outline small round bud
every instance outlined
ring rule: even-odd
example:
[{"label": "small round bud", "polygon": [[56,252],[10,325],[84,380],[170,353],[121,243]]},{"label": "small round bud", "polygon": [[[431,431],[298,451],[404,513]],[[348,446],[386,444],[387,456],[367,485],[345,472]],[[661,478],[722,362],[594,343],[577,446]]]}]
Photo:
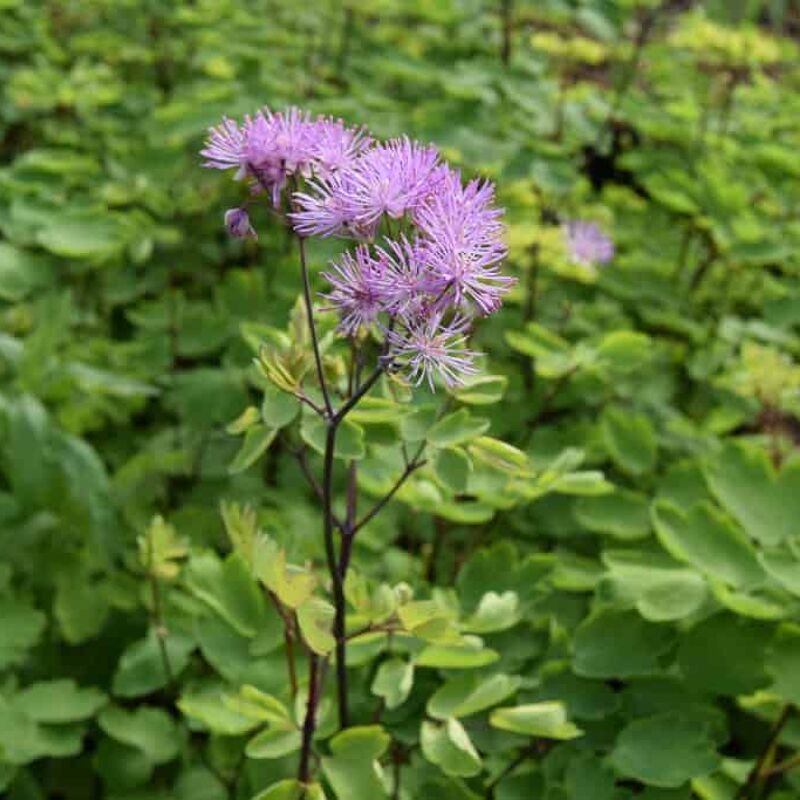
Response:
[{"label": "small round bud", "polygon": [[225,213],[224,220],[227,231],[232,236],[238,238],[248,238],[257,239],[257,234],[250,222],[249,215],[245,209],[240,207],[230,209]]}]

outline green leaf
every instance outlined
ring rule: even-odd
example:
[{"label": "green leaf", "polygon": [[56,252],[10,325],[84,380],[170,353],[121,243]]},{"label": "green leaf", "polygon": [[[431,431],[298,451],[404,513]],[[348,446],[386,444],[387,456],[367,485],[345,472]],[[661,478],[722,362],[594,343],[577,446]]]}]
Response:
[{"label": "green leaf", "polygon": [[303,784],[295,779],[286,779],[274,784],[263,791],[254,796],[251,800],[326,800],[324,792],[321,786],[317,783]]},{"label": "green leaf", "polygon": [[659,658],[670,649],[674,640],[674,633],[670,628],[645,621],[636,612],[605,610],[596,613],[584,620],[575,632],[573,643],[574,652],[573,663],[575,672],[581,676],[597,678],[624,678],[655,673],[660,669]]},{"label": "green leaf", "polygon": [[619,468],[626,472],[636,475],[652,471],[656,465],[657,453],[657,443],[654,428],[647,417],[622,408],[609,406],[603,412],[600,423],[600,430],[607,453]]},{"label": "green leaf", "polygon": [[582,752],[575,755],[570,761],[565,773],[564,785],[570,800],[615,800],[615,776],[613,771],[604,761],[589,752]]},{"label": "green leaf", "polygon": [[707,503],[694,504],[686,515],[668,502],[661,501],[654,504],[653,519],[657,535],[666,550],[677,559],[691,564],[707,575],[736,587],[746,587],[762,583],[765,576],[752,547],[747,540],[729,520]]},{"label": "green leaf", "polygon": [[278,430],[261,424],[257,423],[247,428],[241,447],[227,469],[230,474],[237,474],[252,466],[269,447],[275,439]]},{"label": "green leaf", "polygon": [[479,634],[502,631],[512,627],[520,621],[519,599],[516,593],[512,591],[506,591],[501,594],[491,591],[483,595],[474,614],[464,621],[461,628],[467,632]]},{"label": "green leaf", "polygon": [[99,214],[65,213],[48,219],[48,225],[38,233],[37,240],[40,245],[52,253],[67,258],[98,260],[103,260],[120,253],[125,244],[122,228],[116,218]]},{"label": "green leaf", "polygon": [[591,497],[581,497],[575,505],[575,517],[580,524],[590,531],[611,536],[623,540],[634,540],[648,537],[650,530],[650,521],[649,502],[645,495],[635,492],[617,488],[613,493]]},{"label": "green leaf", "polygon": [[29,606],[14,600],[0,600],[0,669],[15,665],[24,659],[28,650],[38,643],[45,626],[46,619],[44,614]]},{"label": "green leaf", "polygon": [[78,755],[82,748],[82,727],[75,725],[61,725],[54,727],[38,725],[22,711],[13,707],[4,700],[0,699],[0,749],[4,762],[14,765],[22,765],[45,757],[62,758]]},{"label": "green leaf", "polygon": [[489,427],[489,420],[482,418],[472,417],[467,409],[461,409],[448,415],[435,424],[428,430],[426,438],[429,444],[439,448],[450,447],[468,442],[482,435]]},{"label": "green leaf", "polygon": [[774,591],[772,586],[768,586],[764,589],[748,590],[736,590],[719,581],[711,581],[710,586],[715,599],[728,609],[739,615],[760,620],[780,620],[788,616],[790,612],[790,606],[788,602],[788,596],[778,591]]},{"label": "green leaf", "polygon": [[380,425],[388,423],[397,423],[398,419],[404,410],[395,400],[367,395],[362,398],[357,405],[348,413],[348,418],[360,425]]},{"label": "green leaf", "polygon": [[609,570],[598,588],[598,596],[618,607],[635,607],[645,619],[655,622],[683,619],[699,610],[708,599],[709,593],[706,581],[695,569],[685,567],[665,554],[659,552],[626,550],[608,551],[603,552],[603,560]]},{"label": "green leaf", "polygon": [[437,477],[446,488],[455,493],[463,492],[466,488],[468,479],[472,468],[472,462],[463,450],[456,448],[447,448],[437,451],[434,461],[434,469]]},{"label": "green leaf", "polygon": [[227,425],[226,432],[232,435],[237,436],[243,434],[258,422],[260,418],[259,410],[254,406],[248,406],[236,419]]},{"label": "green leaf", "polygon": [[741,524],[749,536],[766,545],[775,545],[798,533],[798,520],[800,516],[800,461],[789,462],[778,474],[771,464],[765,451],[756,445],[741,443],[729,443],[714,460],[706,465],[705,474],[710,488],[719,501]]},{"label": "green leaf", "polygon": [[272,695],[266,693],[251,685],[244,685],[240,689],[238,694],[224,696],[224,704],[238,714],[260,723],[265,722],[283,727],[291,724],[292,720],[290,712],[282,702]]},{"label": "green leaf", "polygon": [[[146,638],[129,644],[120,657],[112,682],[112,692],[119,697],[135,697],[151,693],[166,686],[169,681],[166,673],[156,632],[151,629]],[[169,631],[164,642],[173,676],[178,677],[188,664],[195,644],[191,637],[176,631]]]},{"label": "green leaf", "polygon": [[430,428],[436,421],[436,408],[430,406],[417,409],[403,416],[400,422],[400,430],[403,440],[410,443],[415,443],[420,442],[425,439]]},{"label": "green leaf", "polygon": [[702,621],[693,627],[682,639],[678,653],[678,663],[689,684],[709,693],[735,696],[749,694],[767,685],[769,679],[764,668],[765,650],[772,636],[770,627],[726,613],[720,613]]},{"label": "green leaf", "polygon": [[258,721],[248,717],[230,708],[224,701],[222,688],[218,687],[183,693],[177,703],[178,708],[187,716],[199,721],[212,733],[223,736],[237,736],[248,732],[259,725]]},{"label": "green leaf", "polygon": [[[338,427],[334,449],[334,454],[337,459],[346,460],[360,460],[366,455],[364,429],[349,418],[345,418]],[[300,433],[302,440],[320,454],[324,454],[327,428],[325,421],[314,413],[304,411],[301,423]]]},{"label": "green leaf", "polygon": [[177,757],[180,743],[179,732],[176,724],[169,714],[160,709],[141,707],[129,712],[115,706],[109,706],[100,713],[98,720],[101,729],[118,742],[135,748],[144,753],[153,764],[167,763]]},{"label": "green leaf", "polygon": [[405,630],[415,636],[430,641],[446,641],[456,639],[456,632],[453,622],[452,616],[449,611],[433,600],[412,601],[399,606],[397,610],[397,615]]},{"label": "green leaf", "polygon": [[784,624],[779,628],[778,632],[767,653],[766,666],[767,671],[773,680],[772,691],[780,696],[787,702],[796,704],[800,703],[800,626],[793,624]]},{"label": "green leaf", "polygon": [[481,641],[466,636],[466,641],[462,644],[454,644],[450,645],[440,644],[427,645],[415,658],[415,666],[445,669],[472,669],[490,665],[499,659],[498,652],[484,647]]},{"label": "green leaf", "polygon": [[615,713],[620,707],[619,694],[613,691],[605,682],[578,677],[566,668],[562,667],[559,671],[545,676],[537,695],[537,700],[558,700],[564,703],[571,718],[591,720],[601,720]]},{"label": "green leaf", "polygon": [[297,398],[273,385],[265,387],[261,409],[261,417],[266,426],[275,430],[279,430],[290,424],[300,413],[301,404]]},{"label": "green leaf", "polygon": [[423,755],[430,762],[440,767],[445,774],[460,777],[469,777],[480,773],[482,763],[479,755],[462,725],[456,719],[450,718],[443,724],[424,721],[421,728],[420,741]]},{"label": "green leaf", "polygon": [[562,703],[554,701],[537,703],[497,709],[491,713],[489,721],[492,726],[500,729],[527,736],[542,738],[562,740],[569,740],[582,735],[582,731],[568,720],[566,709]]},{"label": "green leaf", "polygon": [[485,678],[468,673],[451,678],[436,691],[430,698],[427,705],[427,711],[430,716],[443,720],[449,717],[459,718],[469,716],[502,702],[519,688],[521,681],[519,677],[500,674]]},{"label": "green leaf", "polygon": [[758,553],[759,562],[768,574],[773,578],[787,591],[796,597],[800,597],[800,562],[791,549],[784,546],[770,551],[762,551]]},{"label": "green leaf", "polygon": [[403,704],[413,688],[414,676],[414,664],[398,657],[394,657],[381,662],[371,686],[372,693],[383,698],[387,709],[392,710]]},{"label": "green leaf", "polygon": [[548,379],[555,379],[569,373],[576,366],[572,346],[565,340],[543,326],[533,323],[529,323],[523,332],[513,331],[506,332],[505,337],[508,344],[515,350],[536,360],[536,373]]},{"label": "green leaf", "polygon": [[336,642],[331,632],[335,611],[333,606],[323,599],[312,597],[301,605],[297,610],[297,618],[304,640],[311,649],[319,655],[327,655],[334,647]]},{"label": "green leaf", "polygon": [[53,278],[53,270],[50,265],[49,260],[33,253],[15,247],[4,241],[0,243],[0,298],[12,302],[19,302],[31,292],[51,282]]},{"label": "green leaf", "polygon": [[155,766],[143,752],[136,748],[121,744],[108,737],[101,737],[93,761],[93,766],[107,786],[113,786],[116,790],[132,789],[142,786],[149,780],[154,770]]},{"label": "green leaf", "polygon": [[713,742],[704,728],[697,725],[697,721],[683,716],[678,712],[669,712],[630,722],[620,733],[611,754],[611,762],[620,775],[637,780],[652,786],[664,788],[677,788],[689,780],[706,775],[716,769],[720,761]]},{"label": "green leaf", "polygon": [[493,405],[501,400],[507,387],[508,380],[505,376],[493,375],[483,375],[470,378],[453,392],[458,401],[470,405]]},{"label": "green leaf", "polygon": [[268,729],[257,734],[247,742],[245,752],[248,758],[259,759],[277,759],[288,755],[299,750],[302,743],[302,736],[299,730],[292,728],[282,729]]},{"label": "green leaf", "polygon": [[352,727],[334,736],[329,743],[331,755],[322,759],[323,771],[339,800],[371,800],[387,796],[382,779],[382,770],[378,761],[390,744],[390,736],[379,726]]},{"label": "green leaf", "polygon": [[110,609],[101,587],[86,580],[75,580],[74,578],[58,582],[53,610],[64,638],[70,644],[79,644],[97,636],[105,625]]},{"label": "green leaf", "polygon": [[106,695],[98,689],[93,687],[80,688],[72,679],[58,679],[50,681],[32,684],[11,697],[11,706],[24,713],[31,719],[40,723],[64,723],[80,721],[91,717],[107,703]]},{"label": "green leaf", "polygon": [[232,553],[223,562],[211,551],[194,556],[189,562],[185,571],[185,580],[188,589],[217,613],[240,634],[250,637],[254,637],[261,627],[265,616],[265,601],[240,553]]},{"label": "green leaf", "polygon": [[653,353],[653,345],[649,336],[640,332],[624,330],[610,332],[605,335],[597,347],[597,354],[602,366],[614,373],[622,375],[631,373],[644,367],[650,359]]},{"label": "green leaf", "polygon": [[530,602],[545,583],[544,579],[552,568],[553,558],[547,554],[535,554],[521,559],[513,543],[505,539],[494,543],[491,547],[483,548],[475,551],[461,568],[456,581],[459,596],[466,610],[475,609],[486,594],[492,591],[502,593],[509,591],[515,592],[523,605]]}]

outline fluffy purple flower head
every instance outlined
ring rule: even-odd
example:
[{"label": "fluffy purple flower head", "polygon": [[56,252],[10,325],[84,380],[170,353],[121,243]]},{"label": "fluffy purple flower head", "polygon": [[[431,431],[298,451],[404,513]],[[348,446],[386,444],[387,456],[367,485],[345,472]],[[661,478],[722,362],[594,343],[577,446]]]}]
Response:
[{"label": "fluffy purple flower head", "polygon": [[228,232],[231,236],[238,238],[248,238],[257,239],[257,234],[251,224],[248,212],[243,208],[232,208],[225,212],[224,219],[225,225]]},{"label": "fluffy purple flower head", "polygon": [[274,113],[265,108],[245,123],[245,153],[248,169],[255,178],[258,187],[270,193],[273,204],[277,207],[288,176],[298,173],[305,176],[310,175],[313,152],[314,131],[306,113],[292,107],[283,112]]},{"label": "fluffy purple flower head", "polygon": [[338,262],[332,262],[330,271],[322,275],[332,285],[332,290],[324,295],[329,304],[328,308],[338,311],[340,318],[339,329],[344,335],[355,336],[363,326],[368,326],[377,321],[379,314],[386,310],[386,300],[389,289],[386,273],[381,264],[372,257],[368,248],[362,245],[356,248],[354,252],[345,252]]},{"label": "fluffy purple flower head", "polygon": [[501,273],[499,266],[506,256],[507,248],[503,240],[504,228],[500,219],[503,212],[494,205],[494,190],[491,183],[474,180],[463,186],[458,172],[450,172],[440,189],[418,212],[418,224],[425,258],[428,264],[430,289],[437,296],[436,307],[452,302],[459,307],[473,307],[479,314],[488,315],[499,308],[503,296],[514,283],[514,279]]},{"label": "fluffy purple flower head", "polygon": [[373,146],[352,162],[347,170],[339,170],[331,179],[312,182],[312,191],[294,195],[298,210],[291,216],[295,229],[303,235],[342,235],[365,239],[374,238],[381,220],[385,216],[396,221],[408,214],[413,216],[427,199],[434,194],[443,176],[438,150],[403,137]]},{"label": "fluffy purple flower head", "polygon": [[355,128],[347,127],[341,120],[321,119],[313,123],[314,133],[312,148],[314,173],[322,179],[329,179],[332,175],[345,169],[351,165],[357,157],[361,153],[370,145],[371,139],[363,128]]},{"label": "fluffy purple flower head", "polygon": [[604,264],[612,259],[615,251],[613,243],[610,238],[605,235],[595,223],[582,220],[574,220],[567,223],[566,230],[566,240],[570,258],[575,262],[584,265]]},{"label": "fluffy purple flower head", "polygon": [[289,177],[295,174],[304,178],[316,175],[322,178],[329,178],[349,165],[370,143],[363,129],[348,128],[342,121],[322,117],[312,120],[308,114],[294,107],[276,113],[265,107],[253,116],[246,116],[241,125],[230,119],[224,119],[220,125],[210,128],[206,146],[201,152],[205,159],[204,166],[219,169],[236,169],[236,179],[251,178],[255,192],[267,191],[276,208]]},{"label": "fluffy purple flower head", "polygon": [[404,369],[407,378],[416,386],[425,381],[434,390],[434,377],[439,376],[448,387],[460,385],[466,377],[478,373],[473,361],[477,354],[467,348],[467,334],[471,321],[465,317],[457,317],[446,323],[441,313],[432,313],[426,317],[410,322],[399,329],[389,330],[387,334],[391,354],[396,364]]},{"label": "fluffy purple flower head", "polygon": [[425,313],[430,303],[430,279],[427,273],[423,251],[417,242],[412,243],[404,236],[399,241],[384,239],[384,245],[375,247],[377,263],[384,273],[386,288],[384,299],[386,313],[393,317],[414,318]]}]

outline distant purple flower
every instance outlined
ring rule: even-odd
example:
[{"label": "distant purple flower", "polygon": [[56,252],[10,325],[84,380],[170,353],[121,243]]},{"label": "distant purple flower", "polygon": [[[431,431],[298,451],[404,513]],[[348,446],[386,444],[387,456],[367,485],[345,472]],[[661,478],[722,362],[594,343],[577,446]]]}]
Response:
[{"label": "distant purple flower", "polygon": [[386,334],[390,347],[389,354],[397,365],[404,369],[407,378],[415,385],[419,385],[425,380],[433,391],[435,377],[439,376],[448,387],[461,385],[467,377],[476,374],[477,370],[473,362],[477,354],[466,347],[467,341],[466,333],[469,328],[469,319],[459,316],[448,323],[444,322],[442,314],[436,313],[409,324],[404,328],[391,330]]},{"label": "distant purple flower", "polygon": [[232,208],[225,212],[224,219],[225,225],[228,232],[231,236],[238,238],[248,238],[257,239],[257,234],[251,224],[248,212],[243,208]]},{"label": "distant purple flower", "polygon": [[346,335],[354,336],[361,327],[374,323],[381,312],[386,310],[386,302],[388,287],[384,270],[379,262],[373,259],[367,247],[362,245],[356,248],[354,252],[345,252],[338,263],[332,262],[332,270],[323,274],[334,289],[324,296],[329,303],[328,308],[337,310],[341,317],[339,330]]},{"label": "distant purple flower", "polygon": [[613,243],[610,238],[605,235],[595,223],[582,220],[574,220],[567,223],[566,230],[567,245],[570,257],[573,261],[583,265],[605,264],[612,259],[615,251]]}]

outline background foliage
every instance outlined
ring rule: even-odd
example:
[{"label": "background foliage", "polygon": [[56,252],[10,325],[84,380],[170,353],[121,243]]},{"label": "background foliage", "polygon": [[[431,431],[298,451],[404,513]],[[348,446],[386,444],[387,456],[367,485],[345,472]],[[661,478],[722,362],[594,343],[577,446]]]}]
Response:
[{"label": "background foliage", "polygon": [[[281,1],[3,0],[0,33],[0,299],[0,518],[0,784],[11,798],[183,798],[292,798],[298,734],[279,610],[294,609],[292,580],[322,556],[316,498],[303,481],[299,447],[317,469],[317,435],[252,367],[260,342],[288,343],[300,281],[290,240],[262,223],[258,242],[226,239],[221,220],[237,189],[198,168],[204,129],[222,116],[293,103],[365,123],[380,136],[407,133],[435,143],[466,172],[496,179],[509,224],[510,264],[521,282],[504,311],[479,330],[487,378],[447,401],[447,420],[436,424],[427,407],[398,409],[378,398],[354,420],[341,458],[360,459],[370,492],[384,493],[398,464],[389,443],[427,444],[427,461],[358,537],[349,596],[353,631],[402,606],[400,633],[364,637],[350,648],[356,729],[336,736],[333,715],[320,726],[318,776],[328,796],[605,800],[799,796],[800,619],[800,366],[799,8],[788,0],[691,3],[636,0],[285,2]],[[600,270],[569,261],[561,223],[575,217],[593,219],[616,240],[617,258]],[[254,577],[246,542],[258,526],[295,568]],[[332,254],[318,245],[311,261],[320,270]],[[303,632],[325,630],[313,614]]]}]

